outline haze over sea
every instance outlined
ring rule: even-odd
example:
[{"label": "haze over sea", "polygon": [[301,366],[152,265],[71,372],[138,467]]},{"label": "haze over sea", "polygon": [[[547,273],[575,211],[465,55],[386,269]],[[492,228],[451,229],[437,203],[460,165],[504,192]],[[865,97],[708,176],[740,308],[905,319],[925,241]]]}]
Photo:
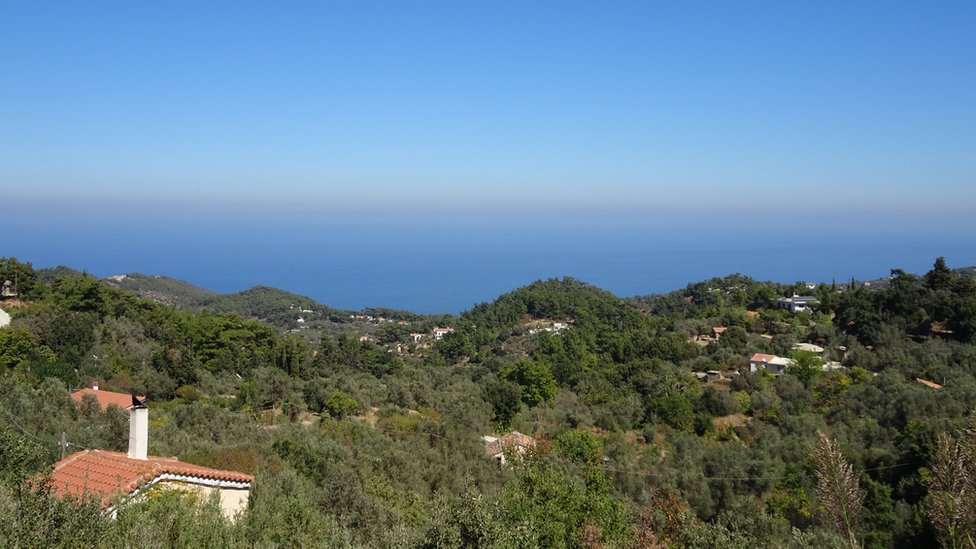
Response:
[{"label": "haze over sea", "polygon": [[973,231],[947,221],[905,224],[861,217],[842,222],[835,216],[818,222],[818,214],[731,216],[699,212],[692,216],[637,211],[614,219],[522,212],[500,212],[492,221],[466,215],[420,215],[407,220],[377,211],[350,212],[278,211],[239,209],[229,212],[215,208],[210,217],[186,209],[161,216],[138,211],[94,218],[66,211],[60,216],[7,215],[8,227],[0,255],[12,255],[44,268],[64,264],[102,277],[134,272],[172,276],[221,293],[243,290],[255,285],[266,285],[305,295],[337,308],[389,307],[424,313],[456,313],[537,279],[570,276],[625,296],[672,291],[689,283],[738,272],[763,280],[837,282],[885,277],[892,267],[923,274],[938,255],[944,255],[953,267],[976,265]]}]

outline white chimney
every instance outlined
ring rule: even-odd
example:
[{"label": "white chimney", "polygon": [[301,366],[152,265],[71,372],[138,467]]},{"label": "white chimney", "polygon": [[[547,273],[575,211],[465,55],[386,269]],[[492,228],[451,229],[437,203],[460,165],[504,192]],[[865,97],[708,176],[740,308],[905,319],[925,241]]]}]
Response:
[{"label": "white chimney", "polygon": [[130,409],[130,424],[128,450],[128,456],[135,459],[146,460],[148,448],[148,408],[144,406],[135,406]]},{"label": "white chimney", "polygon": [[94,381],[92,385],[92,389],[96,392],[99,388],[98,383],[97,381]]}]

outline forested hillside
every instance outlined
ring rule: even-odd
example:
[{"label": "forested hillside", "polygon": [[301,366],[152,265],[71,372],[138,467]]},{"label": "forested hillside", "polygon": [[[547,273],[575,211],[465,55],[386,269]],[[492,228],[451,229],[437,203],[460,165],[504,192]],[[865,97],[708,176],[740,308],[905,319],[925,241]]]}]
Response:
[{"label": "forested hillside", "polygon": [[[317,339],[244,316],[267,317],[252,301],[283,295],[261,287],[235,297],[235,307],[252,307],[245,316],[216,307],[201,312],[155,302],[68,269],[43,277],[28,263],[0,258],[0,281],[16,275],[20,296],[0,303],[14,320],[0,331],[0,538],[4,546],[617,547],[966,547],[976,538],[976,401],[976,278],[948,269],[941,257],[923,277],[896,270],[885,287],[858,284],[780,285],[736,275],[695,283],[672,294],[625,299],[572,278],[534,282],[455,317],[425,317],[377,309],[360,316],[385,318],[384,324],[354,323],[342,333],[323,331]],[[174,494],[124,506],[115,521],[101,515],[93,501],[59,500],[43,484],[43,471],[58,459],[62,433],[72,451],[83,448],[125,449],[128,419],[121,410],[76,405],[69,391],[95,382],[108,389],[147,395],[150,408],[149,453],[257,475],[247,510],[234,523],[224,519],[214,503]],[[533,436],[537,445],[523,457],[510,455],[504,467],[486,453],[481,436],[514,430]],[[788,357],[785,375],[774,375],[749,362],[755,355]],[[796,312],[781,308],[777,299],[807,293],[817,304]]]},{"label": "forested hillside", "polygon": [[139,273],[132,273],[124,275],[114,275],[104,279],[108,285],[132,292],[139,297],[146,298],[179,308],[190,309],[197,307],[218,295],[214,292],[196,286],[188,282],[181,280],[159,275],[147,275]]},{"label": "forested hillside", "polygon": [[106,278],[104,282],[111,287],[127,290],[142,298],[147,298],[166,305],[171,305],[179,309],[197,312],[208,311],[215,313],[234,313],[247,318],[261,320],[278,328],[285,329],[313,328],[329,330],[332,334],[337,331],[332,324],[349,322],[350,313],[320,304],[308,297],[265,286],[258,286],[239,292],[228,294],[219,294],[193,285],[185,281],[158,275],[150,276],[136,273],[125,275],[117,275]]}]

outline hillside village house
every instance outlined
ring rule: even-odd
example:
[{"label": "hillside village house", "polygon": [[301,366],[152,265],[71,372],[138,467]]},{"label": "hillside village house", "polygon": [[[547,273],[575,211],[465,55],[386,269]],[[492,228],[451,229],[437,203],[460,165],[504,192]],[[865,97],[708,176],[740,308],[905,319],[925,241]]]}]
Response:
[{"label": "hillside village house", "polygon": [[814,344],[808,343],[797,343],[792,345],[792,349],[810,352],[820,355],[824,352],[824,348],[820,346]]},{"label": "hillside village house", "polygon": [[435,340],[440,340],[446,335],[454,332],[454,328],[447,328],[435,327],[433,330],[433,336]]},{"label": "hillside village house", "polygon": [[529,329],[528,334],[536,334],[544,332],[558,334],[560,334],[568,329],[569,325],[567,322],[553,321],[550,323],[546,321],[538,321],[533,323],[536,327]]},{"label": "hillside village house", "polygon": [[785,371],[786,367],[790,364],[790,359],[773,355],[757,353],[750,358],[750,372],[754,373],[762,369],[774,376],[782,375]]},{"label": "hillside village house", "polygon": [[[84,450],[70,455],[55,463],[52,475],[52,487],[57,495],[79,497],[89,493],[99,499],[103,510],[114,518],[120,505],[143,498],[152,490],[179,490],[197,494],[204,499],[216,493],[222,512],[229,518],[233,518],[246,507],[253,476],[241,472],[216,469],[183,462],[174,457],[148,456],[148,409],[129,395],[123,395],[129,400],[130,426],[128,453],[103,450]],[[113,401],[108,405],[119,405]]]},{"label": "hillside village house", "polygon": [[[792,359],[773,355],[757,353],[750,358],[750,372],[756,373],[761,368],[775,376],[782,375],[787,367],[792,363]],[[841,363],[832,361],[826,361],[821,356],[820,361],[823,372],[830,372],[847,369]],[[802,350],[813,350],[808,348]],[[819,352],[823,352],[822,347]]]},{"label": "hillside village house", "polygon": [[505,455],[505,451],[514,452],[517,456],[522,456],[530,449],[535,446],[535,439],[517,431],[513,431],[500,437],[495,437],[490,435],[486,435],[482,437],[485,447],[485,453],[500,462],[503,466],[507,463]]},{"label": "hillside village house", "polygon": [[777,301],[777,308],[787,309],[794,313],[802,311],[807,311],[812,310],[812,307],[818,304],[818,300],[812,296],[803,296],[795,295],[788,298],[779,298]]},{"label": "hillside village house", "polygon": [[[108,409],[112,404],[126,411],[130,410],[133,406],[132,395],[125,393],[120,393],[104,390],[100,390],[97,382],[94,382],[91,388],[84,388],[75,392],[70,395],[72,399],[80,403],[86,395],[91,395],[96,399],[102,410]],[[146,398],[139,396],[140,400]]]}]

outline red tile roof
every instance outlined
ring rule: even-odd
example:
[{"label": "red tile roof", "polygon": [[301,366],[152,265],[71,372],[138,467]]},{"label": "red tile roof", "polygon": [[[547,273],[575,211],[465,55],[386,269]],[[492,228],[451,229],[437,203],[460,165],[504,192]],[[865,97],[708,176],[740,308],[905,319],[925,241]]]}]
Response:
[{"label": "red tile roof", "polygon": [[760,353],[756,353],[751,357],[750,362],[769,362],[777,357],[774,355],[764,354]]},{"label": "red tile roof", "polygon": [[255,477],[241,472],[216,469],[182,462],[173,457],[148,456],[147,460],[133,459],[124,453],[104,450],[84,450],[68,456],[55,464],[52,476],[52,486],[56,494],[80,497],[87,492],[100,499],[104,508],[110,506],[116,496],[123,497],[128,496],[144,485],[165,474],[194,477],[211,480],[244,483],[251,483]]},{"label": "red tile roof", "polygon": [[485,441],[485,449],[487,454],[493,456],[501,453],[507,449],[513,449],[517,451],[526,449],[534,446],[535,440],[531,437],[517,431],[513,431],[492,441]]},{"label": "red tile roof", "polygon": [[713,327],[712,329],[714,333],[719,334],[720,334],[724,333],[727,329],[727,327]]},{"label": "red tile roof", "polygon": [[[84,388],[71,394],[71,398],[79,402],[83,399],[84,395],[93,395],[97,399],[100,406],[103,410],[114,404],[124,410],[132,409],[132,399],[130,394],[88,388]],[[140,400],[144,399],[143,396]]]}]

